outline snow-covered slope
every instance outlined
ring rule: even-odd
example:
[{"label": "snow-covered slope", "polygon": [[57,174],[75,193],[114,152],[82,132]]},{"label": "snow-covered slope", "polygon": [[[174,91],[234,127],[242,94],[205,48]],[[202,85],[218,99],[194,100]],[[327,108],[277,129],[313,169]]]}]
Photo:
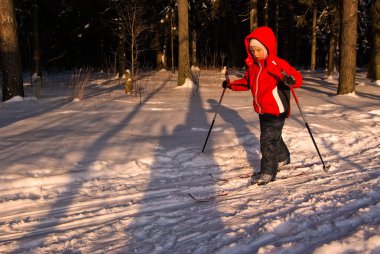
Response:
[{"label": "snow-covered slope", "polygon": [[[84,101],[72,102],[70,88],[53,82],[47,83],[42,98],[3,103],[0,112],[0,159],[1,163],[0,186],[0,253],[270,253],[380,253],[380,87],[363,84],[364,74],[358,73],[357,95],[336,96],[337,80],[325,80],[322,73],[304,72],[304,86],[296,91],[325,163],[331,166],[328,173],[323,172],[320,160],[295,104],[283,132],[284,139],[292,154],[292,164],[279,172],[277,181],[262,187],[255,186],[247,187],[246,175],[259,170],[260,161],[258,117],[251,107],[252,99],[249,92],[226,92],[218,115],[204,153],[201,151],[222,91],[220,84],[224,76],[218,71],[200,71],[200,88],[190,86],[175,90],[176,78],[169,72],[160,72],[148,75],[138,83],[143,87],[141,97],[126,97],[118,80],[96,79],[89,85]],[[199,203],[190,198],[188,192],[200,198],[221,195],[211,202]],[[232,72],[231,80],[242,74]],[[26,88],[26,92],[32,96],[32,88]]]}]

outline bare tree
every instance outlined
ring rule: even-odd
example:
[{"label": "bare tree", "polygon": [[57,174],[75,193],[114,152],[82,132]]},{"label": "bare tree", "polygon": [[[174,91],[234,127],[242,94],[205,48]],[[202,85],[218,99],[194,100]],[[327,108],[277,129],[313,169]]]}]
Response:
[{"label": "bare tree", "polygon": [[126,28],[126,32],[129,36],[130,40],[127,40],[127,43],[131,52],[130,58],[131,66],[131,74],[132,82],[134,82],[137,69],[138,65],[139,45],[139,40],[142,35],[146,30],[150,29],[150,26],[146,25],[143,18],[144,10],[143,5],[138,5],[137,0],[135,2],[128,6],[126,10],[125,22]]},{"label": "bare tree", "polygon": [[13,0],[2,0],[0,7],[0,56],[1,62],[3,83],[2,85],[3,97],[3,101],[8,100],[15,96],[24,96],[23,84],[22,75],[21,56],[20,52],[18,39],[17,34],[17,24],[16,20]]},{"label": "bare tree", "polygon": [[371,7],[371,12],[372,20],[371,18],[372,30],[372,44],[370,61],[369,66],[368,74],[367,78],[368,78],[375,81],[380,79],[380,0],[374,0]]},{"label": "bare tree", "polygon": [[341,17],[341,28],[340,45],[341,55],[339,73],[339,82],[337,94],[346,94],[351,93],[355,91],[356,65],[356,61],[357,53],[356,49],[357,41],[357,22],[358,0],[342,0]]},{"label": "bare tree", "polygon": [[[126,83],[126,93],[130,93],[134,91],[134,86],[138,65],[138,58],[140,51],[139,47],[142,39],[142,35],[152,27],[147,25],[144,18],[145,13],[144,10],[144,5],[143,1],[136,0],[126,1],[119,0],[113,6],[116,10],[118,18],[116,22],[119,40],[119,50],[118,54],[121,61],[126,58],[126,52],[125,45],[127,45],[130,52],[130,58],[129,56],[130,66],[130,72],[131,82]],[[121,73],[125,74],[125,66]]]},{"label": "bare tree", "polygon": [[178,57],[179,55],[178,64],[178,87],[184,84],[186,80],[190,75],[190,67],[189,44],[189,37],[188,14],[188,0],[179,0],[178,5],[178,26],[179,46],[179,50]]}]

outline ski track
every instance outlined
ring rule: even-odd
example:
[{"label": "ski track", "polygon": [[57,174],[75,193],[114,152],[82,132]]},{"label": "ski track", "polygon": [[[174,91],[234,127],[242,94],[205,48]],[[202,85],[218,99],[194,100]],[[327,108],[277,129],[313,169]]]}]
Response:
[{"label": "ski track", "polygon": [[[2,200],[3,205],[8,202],[10,206],[20,201],[24,206],[1,211],[0,251],[4,251],[12,246],[19,251],[36,248],[37,252],[48,250],[61,251],[63,241],[66,249],[83,248],[84,252],[100,253],[110,251],[116,252],[127,249],[141,253],[162,253],[168,251],[175,253],[202,253],[206,252],[231,253],[238,249],[239,253],[257,251],[263,246],[272,250],[284,248],[296,253],[304,253],[325,243],[355,233],[362,225],[371,224],[378,228],[380,207],[379,182],[379,160],[375,155],[380,149],[376,147],[343,158],[330,161],[332,170],[326,175],[318,165],[310,167],[284,170],[279,173],[278,177],[289,177],[261,187],[246,187],[247,179],[239,178],[238,174],[251,172],[250,168],[241,158],[243,165],[237,173],[233,165],[222,164],[224,178],[230,178],[229,182],[221,184],[207,174],[212,170],[212,165],[206,165],[193,172],[182,166],[182,174],[172,177],[175,169],[200,156],[205,157],[193,148],[171,151],[158,155],[161,159],[173,157],[172,162],[162,167],[155,163],[155,181],[146,185],[145,189],[141,189],[142,181],[150,178],[145,174],[109,176],[84,179],[77,183],[78,189],[71,192],[59,192],[54,196],[19,197],[15,196],[9,200]],[[208,203],[197,203],[187,197],[187,192],[205,195],[226,191],[228,195]],[[370,159],[372,166],[363,171],[356,169],[354,165]],[[142,160],[135,163],[143,172],[149,165],[146,161]],[[111,237],[101,237],[107,241],[93,239],[99,235]],[[303,176],[290,176],[299,172],[304,172]],[[357,178],[356,184],[352,185],[351,177]],[[223,157],[219,159],[228,162],[230,158]],[[94,241],[90,247],[85,244]],[[3,187],[2,192],[8,190]],[[61,187],[57,185],[51,188]]]},{"label": "ski track", "polygon": [[[341,247],[357,238],[364,242],[362,246],[349,245],[346,253],[379,253],[380,217],[380,145],[365,145],[380,143],[380,138],[377,130],[380,126],[378,116],[364,112],[355,118],[361,120],[356,124],[363,124],[372,119],[373,132],[357,130],[349,136],[341,132],[352,115],[352,111],[346,112],[344,107],[326,104],[304,108],[308,116],[319,123],[310,124],[317,138],[317,143],[321,145],[325,163],[331,166],[330,171],[325,173],[307,132],[295,123],[291,126],[285,126],[284,131],[289,147],[299,152],[292,155],[292,164],[278,173],[278,180],[265,186],[247,186],[248,178],[239,178],[243,174],[249,174],[256,170],[252,165],[259,165],[259,161],[247,161],[247,155],[256,155],[259,143],[252,135],[241,135],[224,143],[215,142],[212,152],[200,153],[200,147],[186,147],[168,148],[160,144],[154,153],[126,162],[89,159],[80,163],[57,168],[33,168],[26,172],[13,171],[0,177],[0,253],[217,253],[221,254],[246,253],[327,253],[329,245]],[[31,142],[42,147],[45,143],[39,139],[51,135],[41,132],[31,138],[30,133],[51,121],[46,119],[30,128],[18,122],[15,131],[6,135],[0,142],[2,150],[8,154]],[[197,202],[189,197],[188,192],[201,198],[225,192],[229,193],[210,202]],[[76,114],[75,109],[53,110],[54,115]],[[67,138],[91,143],[93,136],[75,136]],[[204,133],[207,129],[189,126],[191,130]],[[105,111],[89,110],[88,115],[97,114]],[[145,108],[144,111],[156,111],[156,108]],[[166,104],[158,101],[150,104]],[[217,180],[229,179],[228,183]],[[100,129],[101,135],[108,132]],[[364,252],[365,247],[373,252]],[[338,118],[335,122],[330,118]],[[121,109],[119,113],[126,113]]]}]

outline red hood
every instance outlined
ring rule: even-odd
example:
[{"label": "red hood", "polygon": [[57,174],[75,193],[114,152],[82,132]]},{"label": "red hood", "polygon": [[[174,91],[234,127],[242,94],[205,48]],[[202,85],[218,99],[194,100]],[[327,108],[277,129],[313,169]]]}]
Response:
[{"label": "red hood", "polygon": [[247,65],[252,65],[255,61],[251,52],[250,51],[250,41],[251,39],[255,39],[261,42],[266,48],[268,53],[268,57],[266,58],[271,58],[276,57],[277,53],[277,41],[272,29],[266,26],[261,26],[253,31],[253,32],[246,36],[244,41],[246,49],[248,56],[245,61],[246,61]]}]

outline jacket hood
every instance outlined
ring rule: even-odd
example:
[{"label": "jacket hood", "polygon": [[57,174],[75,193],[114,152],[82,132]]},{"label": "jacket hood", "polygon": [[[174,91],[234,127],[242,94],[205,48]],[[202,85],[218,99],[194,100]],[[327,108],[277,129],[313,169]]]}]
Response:
[{"label": "jacket hood", "polygon": [[250,50],[250,41],[251,39],[255,39],[261,42],[266,48],[268,53],[268,57],[266,58],[271,58],[276,57],[277,53],[277,41],[272,29],[266,26],[261,26],[246,36],[244,41],[248,57],[245,60],[248,66],[253,64],[255,60]]}]

